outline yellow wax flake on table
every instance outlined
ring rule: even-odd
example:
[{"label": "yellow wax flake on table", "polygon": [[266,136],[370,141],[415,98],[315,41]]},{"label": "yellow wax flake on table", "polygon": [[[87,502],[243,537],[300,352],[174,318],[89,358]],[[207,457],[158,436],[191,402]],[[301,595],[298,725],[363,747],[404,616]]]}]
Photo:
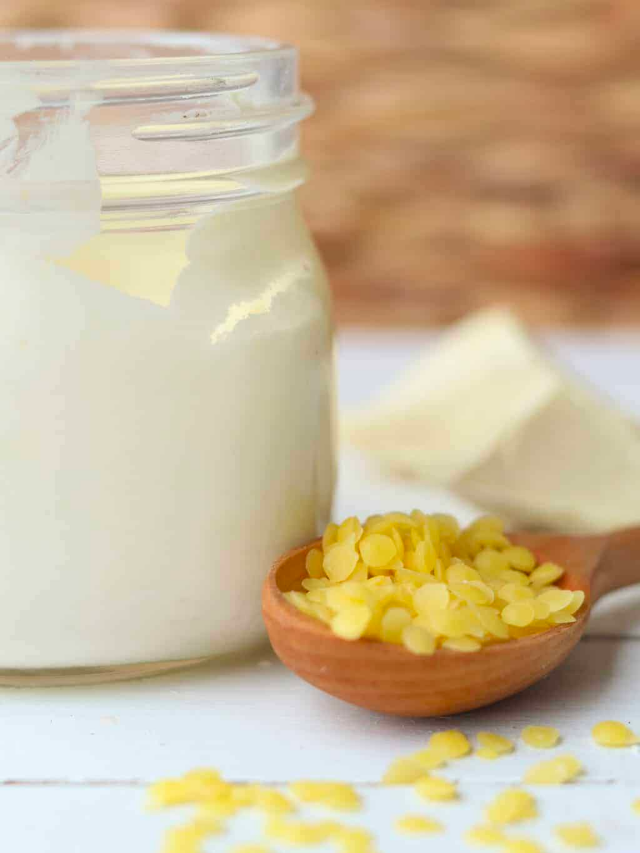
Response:
[{"label": "yellow wax flake on table", "polygon": [[632,808],[636,813],[640,814],[640,798],[635,800],[632,804]]},{"label": "yellow wax flake on table", "polygon": [[242,844],[235,845],[231,848],[230,853],[271,853],[271,848],[269,848],[264,845],[257,843],[240,843]]},{"label": "yellow wax flake on table", "polygon": [[203,847],[203,843],[209,832],[200,826],[195,824],[188,824],[184,826],[168,828],[164,835],[161,853],[201,853]]},{"label": "yellow wax flake on table", "polygon": [[583,766],[579,760],[570,754],[566,754],[546,761],[539,762],[528,769],[523,780],[529,784],[563,784],[571,781],[583,772]]},{"label": "yellow wax flake on table", "polygon": [[464,836],[465,841],[472,846],[500,846],[505,842],[506,838],[503,832],[495,827],[490,825],[478,825],[468,830]]},{"label": "yellow wax flake on table", "polygon": [[[504,755],[513,752],[515,748],[514,744],[510,739],[498,734],[490,732],[479,732],[477,736],[480,745],[482,749],[488,750],[497,755],[495,756]],[[479,750],[476,754],[478,756]]]},{"label": "yellow wax flake on table", "polygon": [[536,842],[525,838],[511,838],[505,840],[500,847],[502,853],[544,853],[542,846]]},{"label": "yellow wax flake on table", "polygon": [[501,757],[499,753],[492,749],[488,747],[481,747],[475,751],[474,755],[479,758],[485,760],[495,760]]},{"label": "yellow wax flake on table", "polygon": [[416,792],[423,798],[430,801],[447,801],[455,799],[458,797],[457,787],[455,783],[441,777],[431,776],[425,776],[416,782],[415,787]]},{"label": "yellow wax flake on table", "polygon": [[551,748],[557,745],[560,739],[560,733],[556,728],[547,726],[538,726],[533,725],[525,727],[522,731],[521,738],[526,744],[534,748]]},{"label": "yellow wax flake on table", "polygon": [[447,759],[443,754],[430,747],[429,746],[410,755],[409,759],[419,765],[425,771],[433,770],[446,764]]},{"label": "yellow wax flake on table", "polygon": [[286,795],[279,791],[260,787],[256,792],[253,802],[255,806],[268,814],[286,814],[295,811],[295,806]]},{"label": "yellow wax flake on table", "polygon": [[339,782],[328,782],[300,781],[292,783],[289,787],[290,791],[300,802],[320,804],[332,809],[343,811],[353,811],[361,808],[361,798],[351,784]]},{"label": "yellow wax flake on table", "polygon": [[471,744],[466,736],[463,732],[456,730],[448,730],[441,732],[437,732],[431,735],[428,744],[428,748],[448,760],[460,758],[470,753],[472,748]]},{"label": "yellow wax flake on table", "polygon": [[556,826],[555,832],[559,839],[567,845],[576,848],[594,848],[599,846],[599,838],[589,824],[585,822],[567,824]]},{"label": "yellow wax flake on table", "polygon": [[398,819],[395,823],[395,827],[398,832],[409,835],[428,834],[440,832],[444,831],[444,826],[439,821],[420,815],[407,815]]},{"label": "yellow wax flake on table", "polygon": [[373,836],[369,830],[360,827],[344,826],[337,826],[332,835],[332,841],[341,853],[376,853]]},{"label": "yellow wax flake on table", "polygon": [[231,785],[223,781],[217,771],[210,769],[199,769],[187,772],[183,777],[171,779],[161,780],[149,786],[148,791],[148,798],[151,807],[159,808],[182,804],[198,802],[214,797],[229,796],[231,791]]},{"label": "yellow wax flake on table", "polygon": [[537,817],[537,809],[534,797],[526,791],[519,789],[507,789],[496,796],[486,809],[486,818],[491,823],[500,825],[514,823]]},{"label": "yellow wax flake on table", "polygon": [[317,822],[285,820],[278,816],[272,816],[268,818],[264,831],[265,837],[295,845],[318,845],[328,840],[336,830],[336,824],[329,821],[321,821]]},{"label": "yellow wax flake on table", "polygon": [[389,766],[385,772],[382,779],[383,784],[390,785],[405,785],[412,784],[421,778],[425,776],[425,768],[421,766],[418,762],[409,757],[402,757],[394,760]]},{"label": "yellow wax flake on table", "polygon": [[611,720],[601,722],[595,725],[592,730],[592,736],[596,743],[602,746],[611,747],[623,747],[638,744],[640,740],[629,727],[620,722]]}]

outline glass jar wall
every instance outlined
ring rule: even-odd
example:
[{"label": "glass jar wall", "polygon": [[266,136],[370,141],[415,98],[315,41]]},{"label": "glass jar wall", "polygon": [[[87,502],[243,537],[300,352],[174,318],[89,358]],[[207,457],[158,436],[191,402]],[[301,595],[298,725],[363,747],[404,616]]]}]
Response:
[{"label": "glass jar wall", "polygon": [[0,681],[13,683],[76,681],[137,675],[183,665],[251,645],[261,639],[260,584],[272,560],[288,548],[312,538],[329,513],[333,484],[331,326],[326,278],[297,204],[295,189],[305,178],[297,147],[297,122],[309,112],[309,102],[298,90],[295,49],[269,42],[218,36],[23,32],[0,38],[0,400],[5,416],[0,422]]}]

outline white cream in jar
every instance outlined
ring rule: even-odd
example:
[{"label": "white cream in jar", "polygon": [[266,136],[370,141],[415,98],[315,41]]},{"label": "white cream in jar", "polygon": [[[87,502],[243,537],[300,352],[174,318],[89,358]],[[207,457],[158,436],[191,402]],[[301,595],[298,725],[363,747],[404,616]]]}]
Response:
[{"label": "white cream in jar", "polygon": [[[0,421],[0,661],[5,681],[34,672],[85,670],[89,676],[136,674],[232,651],[255,643],[262,635],[260,584],[272,560],[286,549],[312,538],[329,513],[333,485],[331,332],[326,280],[293,192],[296,159],[234,172],[237,198],[221,198],[186,223],[173,213],[134,229],[118,215],[105,218],[104,183],[92,125],[105,69],[93,69],[89,88],[97,99],[78,98],[27,148],[21,136],[26,113],[34,107],[28,87],[0,115],[6,157],[0,164],[0,184],[11,203],[0,203],[0,404],[6,415]],[[42,191],[49,180],[57,191]]]}]

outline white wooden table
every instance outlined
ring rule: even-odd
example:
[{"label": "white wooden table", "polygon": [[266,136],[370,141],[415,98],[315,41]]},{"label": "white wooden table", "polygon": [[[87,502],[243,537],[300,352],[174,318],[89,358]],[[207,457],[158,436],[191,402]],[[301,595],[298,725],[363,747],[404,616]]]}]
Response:
[{"label": "white wooden table", "polygon": [[[630,811],[631,800],[640,797],[640,748],[609,751],[593,745],[588,732],[594,721],[614,717],[640,728],[640,589],[618,593],[596,611],[588,635],[566,663],[546,681],[494,707],[454,718],[435,720],[400,720],[360,711],[320,693],[285,670],[266,648],[256,654],[182,673],[135,682],[80,688],[0,689],[0,780],[1,849],[15,853],[153,853],[160,850],[162,828],[185,817],[178,813],[144,814],[144,784],[198,766],[214,765],[232,780],[255,780],[279,783],[298,778],[340,778],[359,784],[367,810],[348,819],[377,831],[381,853],[430,850],[445,853],[467,850],[460,838],[465,829],[481,819],[482,806],[504,785],[518,783],[527,764],[546,756],[521,745],[515,754],[490,763],[473,757],[451,764],[442,774],[460,781],[461,800],[456,804],[426,805],[410,789],[382,788],[377,783],[390,759],[421,747],[434,730],[459,726],[471,736],[479,730],[493,730],[515,738],[526,723],[553,723],[563,732],[563,748],[581,757],[588,771],[581,781],[563,788],[535,789],[542,817],[515,829],[513,834],[539,839],[548,851],[562,850],[553,839],[552,826],[561,821],[589,819],[604,839],[603,849],[616,853],[640,851],[640,816]],[[631,336],[555,336],[549,342],[563,357],[615,397],[630,412],[640,415],[640,339]],[[379,384],[390,378],[429,339],[423,335],[343,333],[340,361],[342,403],[349,404],[364,398]],[[471,508],[419,486],[387,481],[350,454],[344,454],[336,515],[363,514],[379,509],[447,506],[468,517]],[[393,829],[394,817],[410,812],[436,816],[447,825],[447,834],[410,838],[398,836]],[[213,853],[227,851],[233,842],[259,839],[259,822],[251,814],[232,823],[231,832],[206,846]]]}]

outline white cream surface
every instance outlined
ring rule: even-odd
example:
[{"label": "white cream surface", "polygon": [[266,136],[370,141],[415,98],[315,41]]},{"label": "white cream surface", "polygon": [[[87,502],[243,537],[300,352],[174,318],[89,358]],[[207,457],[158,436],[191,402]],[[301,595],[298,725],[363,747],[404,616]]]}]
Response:
[{"label": "white cream surface", "polygon": [[[56,180],[74,183],[84,206],[69,207],[62,191],[58,206],[32,214],[25,202],[22,218],[0,216],[0,408],[0,669],[87,667],[199,658],[251,645],[263,635],[259,589],[270,564],[282,551],[312,538],[329,513],[333,485],[331,336],[326,280],[293,195],[287,193],[218,209],[189,232],[105,233],[98,235],[99,187],[84,123],[77,115],[44,140],[36,156],[57,167]],[[0,182],[24,193],[29,186],[27,157],[21,174],[0,173]]]}]

